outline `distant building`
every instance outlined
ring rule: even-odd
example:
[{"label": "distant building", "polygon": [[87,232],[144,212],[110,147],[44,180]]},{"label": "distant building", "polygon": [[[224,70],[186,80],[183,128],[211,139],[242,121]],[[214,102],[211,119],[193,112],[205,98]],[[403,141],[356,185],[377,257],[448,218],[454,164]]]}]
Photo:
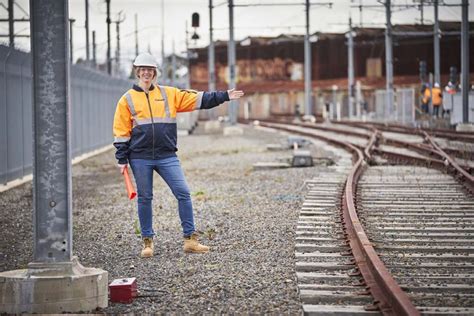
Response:
[{"label": "distant building", "polygon": [[[237,58],[236,77],[237,87],[246,91],[248,100],[244,99],[242,103],[248,101],[252,104],[259,104],[260,107],[253,106],[250,116],[256,118],[271,115],[294,113],[296,104],[304,104],[304,35],[283,34],[276,37],[248,37],[236,43],[236,54]],[[323,105],[330,96],[333,85],[338,86],[338,98],[342,104],[347,103],[348,52],[345,33],[318,33],[312,34],[312,81],[314,101],[314,113],[321,113]],[[393,29],[394,83],[396,87],[419,86],[419,63],[422,59],[427,62],[428,72],[434,72],[433,29],[433,25],[394,25]],[[360,80],[370,110],[374,98],[373,93],[375,89],[385,89],[385,28],[354,28],[354,69],[356,80]],[[460,72],[461,52],[460,34],[461,22],[440,22],[441,37],[440,41],[441,85],[448,83],[449,68],[455,66]],[[192,50],[197,57],[190,60],[191,88],[201,90],[208,90],[208,47]],[[227,55],[227,42],[217,40],[215,47],[216,81],[218,89],[226,89],[228,80]],[[474,51],[474,38],[470,36],[470,56]],[[474,58],[470,58],[470,70],[474,73]],[[470,31],[474,33],[474,23],[470,22]],[[226,114],[224,107],[220,113]]]}]

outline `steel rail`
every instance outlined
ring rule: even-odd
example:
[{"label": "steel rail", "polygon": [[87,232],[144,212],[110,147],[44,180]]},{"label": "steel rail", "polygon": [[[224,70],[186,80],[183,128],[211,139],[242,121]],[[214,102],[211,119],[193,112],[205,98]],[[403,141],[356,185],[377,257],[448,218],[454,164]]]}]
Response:
[{"label": "steel rail", "polygon": [[[372,244],[368,238],[358,217],[355,205],[355,195],[357,183],[366,166],[363,151],[352,144],[325,136],[299,130],[296,128],[290,128],[283,123],[279,123],[261,122],[260,125],[271,128],[275,128],[302,135],[317,138],[344,148],[353,153],[353,158],[355,162],[347,178],[343,195],[342,207],[343,211],[342,216],[345,236],[347,237],[353,255],[359,271],[363,278],[368,290],[374,299],[374,306],[378,309],[385,315],[421,315],[407,295],[398,284],[378,256]],[[378,131],[374,130],[369,142],[364,151],[370,158],[370,154],[377,142]]]},{"label": "steel rail", "polygon": [[430,143],[440,156],[444,159],[446,163],[456,170],[459,176],[464,179],[465,184],[469,189],[472,195],[473,193],[474,195],[474,177],[465,170],[457,163],[445,152],[440,147],[432,138],[428,133],[424,132],[425,139]]},{"label": "steel rail", "polygon": [[368,124],[376,127],[380,130],[394,132],[396,132],[413,135],[414,134],[422,136],[424,132],[428,132],[431,135],[452,140],[463,141],[467,142],[474,143],[474,136],[472,132],[463,132],[453,131],[445,129],[438,129],[426,128],[428,129],[417,128],[400,125],[389,124],[374,122],[368,122],[364,123],[360,122],[344,121],[335,121],[334,124],[338,124],[349,125],[357,127],[366,128]]},{"label": "steel rail", "polygon": [[[407,142],[400,140],[380,136],[379,138],[380,142],[398,147],[408,148],[421,154],[431,157],[436,156],[440,156],[446,159],[440,152],[441,149],[447,156],[446,150],[438,146],[435,148],[432,146],[425,144]],[[293,125],[301,126],[315,129],[328,131],[337,133],[341,133],[357,137],[366,138],[371,138],[368,134],[355,131],[349,131],[327,126],[320,126],[310,123],[293,123]],[[421,158],[382,150],[376,148],[376,152],[386,157],[395,157],[397,161],[409,161],[409,159],[415,160],[419,163]],[[446,166],[442,164],[442,160],[425,157],[426,163],[431,166],[434,166],[442,168]],[[457,165],[465,171],[463,172],[469,174],[474,169],[468,165]],[[373,127],[358,125],[356,127],[373,130],[379,130]],[[462,156],[459,151],[456,151],[457,155],[455,156]],[[426,132],[422,131],[421,136],[424,136]],[[389,131],[394,132],[394,130],[388,129]],[[350,124],[345,125],[356,126]]]}]

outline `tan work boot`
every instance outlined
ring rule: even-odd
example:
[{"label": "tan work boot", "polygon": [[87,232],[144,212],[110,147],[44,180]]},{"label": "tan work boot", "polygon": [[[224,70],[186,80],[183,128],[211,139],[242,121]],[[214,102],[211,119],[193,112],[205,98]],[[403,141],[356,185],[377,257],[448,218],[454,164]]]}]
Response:
[{"label": "tan work boot", "polygon": [[153,255],[154,246],[153,243],[153,238],[151,237],[144,237],[143,240],[143,248],[141,252],[141,257],[144,258],[152,257]]},{"label": "tan work boot", "polygon": [[184,252],[189,253],[206,253],[209,251],[209,247],[204,245],[201,245],[198,241],[198,235],[194,232],[191,236],[187,237],[184,238]]}]

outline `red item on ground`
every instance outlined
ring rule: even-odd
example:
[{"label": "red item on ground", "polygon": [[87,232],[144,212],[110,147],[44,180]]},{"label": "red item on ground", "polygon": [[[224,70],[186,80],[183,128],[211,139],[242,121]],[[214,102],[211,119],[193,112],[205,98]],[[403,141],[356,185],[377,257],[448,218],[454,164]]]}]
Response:
[{"label": "red item on ground", "polygon": [[116,279],[112,281],[109,285],[109,293],[110,301],[112,302],[125,303],[129,304],[133,302],[133,300],[137,295],[137,285],[136,278],[125,278],[121,279]]},{"label": "red item on ground", "polygon": [[128,172],[128,168],[126,167],[123,172],[126,188],[129,199],[131,200],[136,196],[136,192],[132,183]]}]

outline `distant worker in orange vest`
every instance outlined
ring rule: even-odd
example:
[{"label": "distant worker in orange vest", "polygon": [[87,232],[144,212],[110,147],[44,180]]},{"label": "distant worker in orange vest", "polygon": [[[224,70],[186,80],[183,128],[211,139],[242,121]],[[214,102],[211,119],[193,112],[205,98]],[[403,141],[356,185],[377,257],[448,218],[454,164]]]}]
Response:
[{"label": "distant worker in orange vest", "polygon": [[428,103],[431,97],[431,90],[433,94],[432,100],[433,110],[433,115],[437,117],[439,116],[439,109],[442,104],[443,98],[442,89],[441,91],[439,83],[435,83],[433,88],[432,89],[426,88],[424,92],[423,103]]}]

